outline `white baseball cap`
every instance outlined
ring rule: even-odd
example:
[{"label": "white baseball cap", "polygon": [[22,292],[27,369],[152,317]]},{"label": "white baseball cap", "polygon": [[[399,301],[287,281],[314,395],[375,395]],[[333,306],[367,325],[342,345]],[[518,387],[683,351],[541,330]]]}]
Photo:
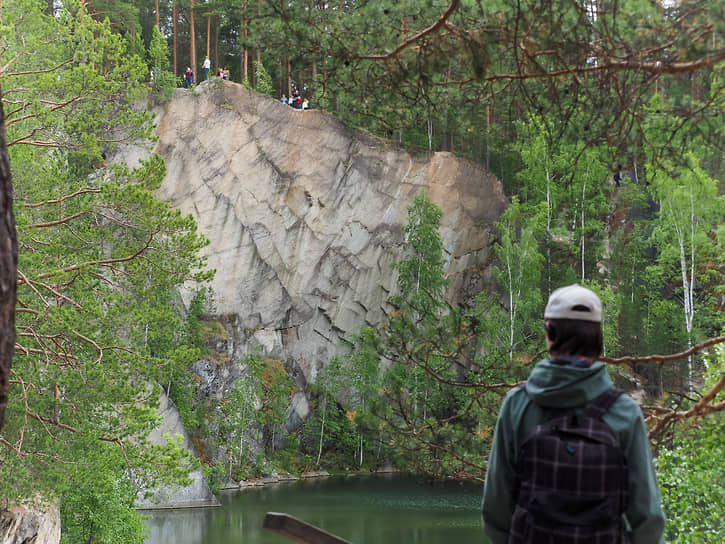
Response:
[{"label": "white baseball cap", "polygon": [[601,323],[602,315],[602,305],[598,296],[592,291],[577,284],[567,286],[557,289],[551,293],[544,312],[544,319],[571,319]]}]

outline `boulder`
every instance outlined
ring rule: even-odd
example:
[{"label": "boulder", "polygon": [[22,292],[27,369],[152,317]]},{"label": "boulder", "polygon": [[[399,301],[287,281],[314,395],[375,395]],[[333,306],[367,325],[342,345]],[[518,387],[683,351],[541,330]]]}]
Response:
[{"label": "boulder", "polygon": [[0,544],[59,544],[61,536],[60,514],[58,506],[40,503],[36,504],[20,505],[0,512]]}]

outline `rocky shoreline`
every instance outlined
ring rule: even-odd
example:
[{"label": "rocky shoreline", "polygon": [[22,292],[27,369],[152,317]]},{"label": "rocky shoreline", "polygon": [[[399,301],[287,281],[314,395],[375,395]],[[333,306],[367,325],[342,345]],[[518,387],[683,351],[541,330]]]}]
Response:
[{"label": "rocky shoreline", "polygon": [[400,473],[399,469],[391,465],[385,465],[373,472],[355,472],[331,473],[326,470],[309,471],[305,472],[298,476],[288,473],[281,473],[273,472],[272,474],[258,478],[236,482],[231,482],[221,488],[223,490],[245,489],[301,480],[337,476],[363,476]]},{"label": "rocky shoreline", "polygon": [[309,471],[297,476],[290,473],[280,473],[274,472],[269,475],[257,478],[241,481],[237,483],[231,481],[229,484],[222,486],[222,490],[243,489],[266,486],[280,483],[296,481],[303,479],[307,479],[327,477],[331,475],[327,470]]}]

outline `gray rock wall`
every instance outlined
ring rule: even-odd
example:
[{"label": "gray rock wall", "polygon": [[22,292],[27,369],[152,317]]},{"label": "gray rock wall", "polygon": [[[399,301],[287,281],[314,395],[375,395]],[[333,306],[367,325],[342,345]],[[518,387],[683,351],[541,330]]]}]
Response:
[{"label": "gray rock wall", "polygon": [[[193,214],[201,232],[211,240],[206,252],[210,267],[217,271],[213,284],[216,334],[212,336],[214,357],[198,361],[194,369],[201,379],[199,398],[220,398],[244,369],[239,363],[252,351],[287,363],[302,389],[334,354],[341,352],[340,340],[367,324],[379,325],[388,310],[387,300],[396,290],[396,277],[390,265],[402,257],[407,208],[422,189],[442,209],[441,232],[451,284],[448,296],[452,303],[471,301],[490,272],[490,245],[493,225],[507,205],[500,182],[477,165],[448,153],[414,155],[373,137],[351,131],[332,116],[316,111],[298,111],[235,83],[213,79],[191,90],[178,89],[169,103],[157,109],[156,151],[166,160],[167,173],[158,194],[186,214]],[[151,501],[140,501],[146,507],[198,504],[213,500],[200,472],[189,489],[157,491]],[[289,408],[288,429],[298,426],[311,409],[303,392],[297,392]],[[165,405],[164,424],[156,433],[162,442],[164,432],[186,434],[173,406]],[[124,160],[132,165],[153,150],[132,147],[117,151],[112,160]]]},{"label": "gray rock wall", "polygon": [[61,536],[60,513],[57,505],[38,504],[18,506],[0,512],[0,544],[59,544]]},{"label": "gray rock wall", "polygon": [[[177,508],[205,506],[218,506],[219,503],[213,494],[204,476],[202,469],[199,468],[190,473],[191,485],[182,488],[164,487],[152,490],[144,490],[140,493],[136,502],[138,508],[147,509],[172,507]],[[162,418],[162,423],[149,434],[148,441],[155,444],[165,444],[167,440],[167,435],[174,437],[181,435],[183,439],[181,445],[189,451],[194,452],[192,443],[184,427],[177,409],[174,404],[162,390],[160,396],[159,414]]]},{"label": "gray rock wall", "polygon": [[167,162],[168,172],[159,193],[176,207],[196,218],[200,231],[212,240],[207,250],[210,266],[218,270],[213,285],[216,312],[233,325],[228,354],[237,361],[256,348],[297,368],[303,381],[314,381],[317,370],[339,349],[339,340],[365,324],[379,324],[387,310],[386,300],[396,290],[396,278],[390,265],[402,256],[407,208],[422,189],[443,211],[441,232],[448,261],[451,300],[475,295],[488,271],[490,230],[506,205],[500,182],[473,163],[444,152],[417,157],[371,137],[350,132],[335,117],[315,111],[298,111],[229,81],[211,80],[193,90],[179,90],[159,114],[156,149]]}]

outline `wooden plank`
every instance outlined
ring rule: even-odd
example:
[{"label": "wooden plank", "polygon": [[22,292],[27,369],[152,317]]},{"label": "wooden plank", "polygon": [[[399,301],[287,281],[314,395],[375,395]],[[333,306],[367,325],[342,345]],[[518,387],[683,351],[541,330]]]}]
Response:
[{"label": "wooden plank", "polygon": [[263,523],[263,528],[268,529],[281,535],[299,544],[351,544],[350,542],[325,531],[287,514],[272,512],[268,512],[265,516]]}]

